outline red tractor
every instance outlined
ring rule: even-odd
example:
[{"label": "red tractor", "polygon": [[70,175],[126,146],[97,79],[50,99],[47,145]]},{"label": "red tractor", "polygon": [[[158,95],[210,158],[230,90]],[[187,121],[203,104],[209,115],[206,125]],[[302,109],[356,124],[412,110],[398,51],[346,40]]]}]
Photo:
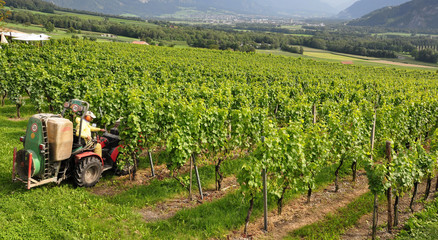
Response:
[{"label": "red tractor", "polygon": [[[85,115],[89,108],[89,104],[84,101],[74,99],[65,103],[61,114],[38,114],[34,115],[30,118],[27,126],[26,135],[20,138],[24,148],[18,151],[14,148],[12,179],[21,181],[27,184],[27,189],[37,186],[52,182],[58,183],[72,176],[76,184],[81,187],[93,187],[100,179],[104,170],[116,169],[120,146],[120,138],[117,129],[112,129],[110,133],[106,132],[98,139],[95,138],[87,144],[81,139],[80,132],[78,137],[73,124],[75,115],[80,116],[79,125],[81,130]],[[95,144],[100,141],[102,148],[102,157],[94,152]],[[65,118],[67,111],[72,112],[71,119]]]}]

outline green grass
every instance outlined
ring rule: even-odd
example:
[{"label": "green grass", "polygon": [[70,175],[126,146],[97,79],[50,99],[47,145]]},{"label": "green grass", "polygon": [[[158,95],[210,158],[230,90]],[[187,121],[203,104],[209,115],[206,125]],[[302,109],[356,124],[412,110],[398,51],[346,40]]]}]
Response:
[{"label": "green grass", "polygon": [[[144,20],[133,20],[117,18],[111,17],[106,18],[109,22],[125,24],[129,24],[134,25],[151,27],[155,28],[159,26],[156,25],[148,22]],[[66,16],[69,16],[78,17],[82,19],[92,20],[96,20],[101,21],[105,20],[105,17],[85,14],[76,13],[59,11],[55,11],[55,14]]]},{"label": "green grass", "polygon": [[403,230],[399,234],[396,238],[398,240],[416,239],[419,240],[428,240],[437,239],[438,233],[438,198],[435,198],[435,200],[427,205],[423,211],[417,213],[406,222]]},{"label": "green grass", "polygon": [[13,23],[7,22],[4,27],[13,29],[19,31],[29,33],[43,33],[47,34],[46,30],[41,26],[35,25],[28,25]]},{"label": "green grass", "polygon": [[[192,19],[190,20],[197,19],[202,19],[200,18],[195,16],[201,16],[205,14],[212,15],[232,14],[233,13],[227,11],[221,10],[217,11],[217,10],[210,9],[206,11],[201,11],[194,9],[196,8],[184,7],[179,7],[179,10],[174,13],[170,14],[163,14],[158,17],[166,19],[170,18],[181,19],[182,22],[185,22],[185,19]],[[188,21],[189,24],[194,22]]]},{"label": "green grass", "polygon": [[347,228],[352,226],[364,215],[373,211],[373,202],[374,196],[369,192],[362,195],[346,206],[336,211],[336,213],[326,216],[324,220],[315,223],[301,228],[293,232],[287,237],[284,239],[339,239],[341,235],[345,232]]},{"label": "green grass", "polygon": [[[398,36],[409,37],[413,35],[411,33],[395,32],[384,32],[386,33],[382,33],[372,34],[375,36]],[[424,34],[418,33],[414,35],[417,36],[422,36],[433,37],[437,37],[438,35],[434,34]]]},{"label": "green grass", "polygon": [[302,29],[302,25],[282,25],[281,28],[283,28],[291,30],[300,30]]},{"label": "green grass", "polygon": [[84,188],[77,188],[65,183],[60,186],[48,185],[25,191],[24,184],[18,182],[13,184],[11,179],[13,147],[21,148],[18,138],[24,134],[28,118],[34,113],[33,107],[29,105],[22,106],[23,121],[12,121],[8,118],[15,116],[15,106],[9,105],[0,108],[0,139],[1,143],[0,150],[0,202],[0,239],[79,239],[86,238],[97,239],[108,238],[112,239],[123,238],[138,238],[138,234],[131,230],[143,227],[143,231],[147,232],[140,216],[132,213],[132,209],[125,207],[117,207],[89,193]]}]

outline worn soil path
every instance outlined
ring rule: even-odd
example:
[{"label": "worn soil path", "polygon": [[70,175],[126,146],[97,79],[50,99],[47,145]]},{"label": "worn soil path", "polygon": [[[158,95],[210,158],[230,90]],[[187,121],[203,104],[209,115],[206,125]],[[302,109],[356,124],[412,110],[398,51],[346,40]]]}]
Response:
[{"label": "worn soil path", "polygon": [[[288,235],[288,233],[307,225],[314,223],[323,219],[328,214],[333,213],[338,209],[347,205],[355,199],[368,191],[368,181],[365,173],[359,173],[356,184],[351,181],[349,176],[340,183],[340,188],[338,192],[334,192],[334,183],[321,190],[315,191],[312,195],[311,202],[307,204],[307,196],[302,196],[296,199],[289,201],[283,208],[283,214],[279,216],[277,210],[270,211],[268,215],[268,233],[263,232],[264,219],[261,217],[251,222],[248,227],[248,233],[251,239],[281,239]],[[240,230],[229,234],[228,239],[246,239],[242,237],[243,229],[243,225]]]},{"label": "worn soil path", "polygon": [[[411,210],[409,208],[410,200],[411,202],[412,192],[409,192],[399,200],[399,226],[393,228],[392,234],[388,233],[386,228],[387,222],[387,203],[379,205],[378,222],[378,228],[377,237],[380,239],[393,239],[398,232],[402,229],[405,222],[407,220],[412,216]],[[372,213],[370,213],[361,217],[357,224],[351,228],[346,230],[346,232],[341,239],[346,240],[356,240],[371,239],[372,217]],[[424,208],[424,202],[423,200],[426,187],[426,181],[423,181],[418,187],[418,191],[415,199],[413,208],[416,213]],[[431,191],[428,200],[434,199],[435,195],[435,180],[432,184]],[[392,204],[394,203],[395,197],[394,195],[392,199]]]}]

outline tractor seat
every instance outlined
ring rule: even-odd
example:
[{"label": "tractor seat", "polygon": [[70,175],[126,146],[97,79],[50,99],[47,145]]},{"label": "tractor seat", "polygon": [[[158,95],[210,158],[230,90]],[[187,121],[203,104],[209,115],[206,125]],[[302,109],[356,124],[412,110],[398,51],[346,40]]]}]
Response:
[{"label": "tractor seat", "polygon": [[81,144],[78,144],[78,140],[79,138],[80,137],[76,136],[76,129],[73,129],[73,146],[72,148],[73,152],[74,152],[85,146],[85,140],[82,139],[81,142]]}]

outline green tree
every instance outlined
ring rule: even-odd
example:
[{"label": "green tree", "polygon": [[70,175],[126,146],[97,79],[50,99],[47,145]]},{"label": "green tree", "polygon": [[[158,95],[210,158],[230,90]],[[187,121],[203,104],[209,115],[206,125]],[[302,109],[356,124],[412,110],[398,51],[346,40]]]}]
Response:
[{"label": "green tree", "polygon": [[47,32],[53,32],[55,29],[55,27],[53,23],[49,21],[48,21],[44,24],[44,28],[45,28]]},{"label": "green tree", "polygon": [[4,19],[6,19],[10,12],[9,11],[5,11],[1,10],[4,8],[5,1],[1,0],[0,1],[0,29],[3,28],[4,24]]},{"label": "green tree", "polygon": [[438,61],[438,52],[430,48],[426,48],[426,49],[421,50],[416,54],[415,59],[421,61],[433,63],[437,63]]}]

